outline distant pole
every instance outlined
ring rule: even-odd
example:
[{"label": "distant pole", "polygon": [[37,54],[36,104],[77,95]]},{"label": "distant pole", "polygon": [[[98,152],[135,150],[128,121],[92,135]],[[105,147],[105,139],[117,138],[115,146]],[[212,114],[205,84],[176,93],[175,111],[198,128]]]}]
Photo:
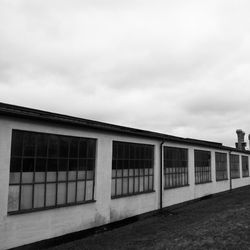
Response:
[{"label": "distant pole", "polygon": [[229,151],[229,174],[230,188],[230,193],[232,190],[232,183],[231,170],[231,151]]}]

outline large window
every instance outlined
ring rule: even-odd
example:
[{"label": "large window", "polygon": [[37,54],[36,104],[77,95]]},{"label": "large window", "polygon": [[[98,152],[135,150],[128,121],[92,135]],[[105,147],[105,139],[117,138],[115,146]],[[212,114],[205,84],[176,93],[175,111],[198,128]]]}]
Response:
[{"label": "large window", "polygon": [[132,143],[120,142],[114,141],[113,144],[112,172],[112,198],[153,191],[153,176],[154,152],[154,148],[152,145],[148,145]]},{"label": "large window", "polygon": [[17,130],[13,130],[12,137],[11,159],[10,168],[9,194],[8,211],[10,213],[30,211],[76,204],[92,201],[94,200],[94,183],[95,157],[96,139],[91,139],[74,137],[22,131]]},{"label": "large window", "polygon": [[169,147],[164,147],[164,171],[165,187],[166,189],[180,187],[188,185],[188,150],[183,148]]},{"label": "large window", "polygon": [[248,156],[242,156],[242,176],[244,177],[248,177],[249,175],[249,167],[248,160]]},{"label": "large window", "polygon": [[231,154],[230,155],[230,164],[231,174],[231,178],[238,178],[240,177],[239,162],[239,155]]},{"label": "large window", "polygon": [[211,182],[211,153],[208,151],[196,150],[194,151],[195,161],[195,183],[198,184]]},{"label": "large window", "polygon": [[227,166],[227,154],[225,153],[216,152],[215,154],[216,166],[216,181],[226,180],[228,179]]}]

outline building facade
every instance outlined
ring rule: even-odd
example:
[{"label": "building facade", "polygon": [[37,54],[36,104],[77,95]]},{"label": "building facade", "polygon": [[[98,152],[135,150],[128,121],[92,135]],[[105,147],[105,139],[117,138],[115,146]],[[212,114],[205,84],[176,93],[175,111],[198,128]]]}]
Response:
[{"label": "building facade", "polygon": [[249,151],[224,146],[220,143],[189,139],[98,122],[31,109],[0,103],[0,249],[7,249],[96,227],[184,202],[212,194],[222,192],[250,184],[249,169]]}]

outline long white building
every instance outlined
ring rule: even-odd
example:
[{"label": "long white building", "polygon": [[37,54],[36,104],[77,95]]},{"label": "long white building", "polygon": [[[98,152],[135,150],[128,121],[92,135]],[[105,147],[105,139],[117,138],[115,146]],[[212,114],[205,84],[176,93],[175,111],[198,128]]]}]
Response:
[{"label": "long white building", "polygon": [[219,143],[178,137],[78,118],[1,103],[0,104],[0,249],[7,249],[49,239],[100,226],[164,208],[181,203],[250,184],[249,169],[249,157],[250,151],[244,150],[244,145],[240,139],[237,148],[227,147]]}]

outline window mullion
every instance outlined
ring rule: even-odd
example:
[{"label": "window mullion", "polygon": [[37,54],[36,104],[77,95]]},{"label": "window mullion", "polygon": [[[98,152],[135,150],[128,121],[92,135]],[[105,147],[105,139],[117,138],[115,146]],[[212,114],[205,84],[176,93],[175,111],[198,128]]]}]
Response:
[{"label": "window mullion", "polygon": [[35,146],[34,159],[33,174],[32,189],[32,209],[34,209],[34,190],[35,184],[34,186],[35,180],[36,169],[37,155],[37,148],[38,138],[39,137],[35,136]]},{"label": "window mullion", "polygon": [[68,142],[68,149],[67,162],[66,177],[66,190],[65,194],[66,198],[65,202],[67,205],[68,201],[68,177],[69,167],[70,157],[70,153],[71,141],[73,141],[69,139]]},{"label": "window mullion", "polygon": [[79,165],[79,161],[80,147],[80,140],[78,140],[78,144],[77,155],[77,167],[75,179],[76,183],[75,184],[75,203],[77,203],[77,197],[78,183],[78,177]]},{"label": "window mullion", "polygon": [[57,154],[56,159],[56,185],[55,200],[55,206],[59,205],[58,204],[58,179],[59,163],[59,151],[60,141],[58,137],[57,136],[57,141],[56,146],[57,144],[56,156]]},{"label": "window mullion", "polygon": [[86,160],[85,170],[85,174],[84,178],[85,176],[84,185],[84,201],[86,200],[86,196],[87,190],[86,191],[87,187],[87,172],[88,168],[87,164],[88,166],[88,162],[87,158],[88,159],[89,144],[87,141],[86,146],[87,144],[86,153],[86,158],[85,162]]},{"label": "window mullion", "polygon": [[23,136],[22,147],[21,162],[20,176],[19,185],[19,200],[18,209],[20,212],[21,208],[21,203],[22,187],[22,179],[23,167],[23,163],[24,149],[25,145],[24,140],[25,142],[25,136]]},{"label": "window mullion", "polygon": [[48,135],[47,142],[47,146],[46,159],[45,174],[44,194],[44,207],[46,207],[46,203],[47,187],[47,178],[48,164],[49,150],[50,144],[50,140]]}]

